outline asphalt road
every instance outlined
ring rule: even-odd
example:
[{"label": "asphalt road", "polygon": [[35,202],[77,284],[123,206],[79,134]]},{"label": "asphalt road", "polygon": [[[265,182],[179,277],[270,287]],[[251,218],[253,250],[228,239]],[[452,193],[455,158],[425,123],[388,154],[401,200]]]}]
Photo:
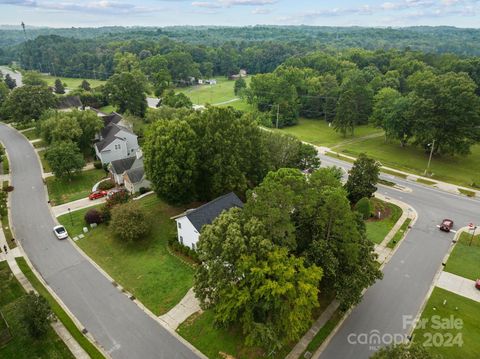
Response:
[{"label": "asphalt road", "polygon": [[10,167],[12,174],[12,184],[15,189],[11,194],[11,206],[12,224],[16,237],[20,241],[28,257],[45,280],[75,316],[113,358],[130,359],[140,358],[145,359],[153,358],[162,359],[199,358],[190,348],[146,314],[108,281],[93,265],[83,257],[69,241],[60,241],[55,238],[52,230],[54,222],[48,206],[39,164],[33,148],[22,135],[4,124],[0,124],[0,139],[6,147],[10,160]]},{"label": "asphalt road", "polygon": [[[379,187],[379,192],[392,198],[398,199],[412,206],[418,212],[418,220],[389,262],[383,267],[384,277],[367,290],[362,301],[352,312],[320,356],[323,359],[360,359],[369,358],[379,347],[389,343],[391,338],[404,339],[410,328],[410,324],[404,325],[404,320],[415,318],[420,309],[436,273],[451,245],[454,235],[441,232],[436,226],[445,218],[454,219],[456,229],[466,226],[471,222],[480,223],[480,201],[463,196],[451,194],[426,186],[382,174],[383,178],[411,188],[414,192],[406,193],[384,186]],[[322,165],[336,165],[348,169],[351,165],[326,156],[321,156]],[[375,341],[380,335],[380,345]]]},{"label": "asphalt road", "polygon": [[0,71],[2,72],[4,76],[7,74],[9,74],[12,78],[16,80],[17,87],[18,86],[22,86],[23,85],[21,73],[11,71],[9,68],[5,67],[0,67]]}]

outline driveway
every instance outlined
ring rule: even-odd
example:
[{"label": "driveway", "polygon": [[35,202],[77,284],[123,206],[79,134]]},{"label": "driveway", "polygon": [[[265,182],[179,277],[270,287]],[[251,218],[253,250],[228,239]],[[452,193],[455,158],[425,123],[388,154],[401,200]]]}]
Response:
[{"label": "driveway", "polygon": [[[398,199],[414,207],[418,214],[417,222],[383,270],[385,277],[367,290],[361,303],[355,307],[321,355],[316,357],[331,359],[367,359],[380,347],[374,343],[361,344],[363,339],[359,334],[365,334],[367,339],[375,339],[379,335],[388,339],[392,335],[407,337],[411,325],[404,325],[404,320],[415,318],[421,307],[437,271],[441,268],[442,261],[451,246],[454,235],[439,231],[436,225],[444,218],[453,218],[457,228],[462,227],[471,222],[478,222],[480,214],[480,200],[448,193],[427,186],[386,175],[381,177],[412,189],[411,194],[381,186],[379,192],[389,197]],[[327,156],[321,156],[322,165],[334,165],[349,169],[352,165]],[[389,343],[383,342],[380,346]]]},{"label": "driveway", "polygon": [[57,241],[52,232],[55,222],[48,207],[46,195],[42,180],[41,171],[34,149],[22,135],[4,124],[0,124],[0,139],[5,145],[9,155],[12,174],[12,184],[15,189],[11,194],[11,204],[12,226],[26,253],[34,266],[67,307],[108,353],[114,358],[129,359],[170,358],[198,358],[190,346],[160,325],[117,289],[87,260],[83,257],[69,241]]}]

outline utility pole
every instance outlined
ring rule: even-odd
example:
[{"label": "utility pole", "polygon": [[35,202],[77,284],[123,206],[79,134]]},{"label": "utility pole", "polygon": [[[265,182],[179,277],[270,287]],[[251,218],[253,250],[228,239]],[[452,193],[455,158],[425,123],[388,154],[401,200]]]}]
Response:
[{"label": "utility pole", "polygon": [[279,121],[279,104],[277,104],[277,108],[276,121],[276,129],[278,129]]},{"label": "utility pole", "polygon": [[431,145],[431,149],[429,159],[426,170],[425,170],[424,174],[427,175],[428,171],[429,171],[432,158],[434,150],[435,142],[436,140],[434,139]]}]

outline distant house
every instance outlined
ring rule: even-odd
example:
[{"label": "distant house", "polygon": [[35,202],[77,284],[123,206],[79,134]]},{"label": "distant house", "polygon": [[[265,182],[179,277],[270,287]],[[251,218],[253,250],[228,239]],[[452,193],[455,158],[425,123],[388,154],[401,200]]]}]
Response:
[{"label": "distant house", "polygon": [[137,137],[129,127],[122,123],[122,117],[115,113],[106,116],[102,116],[105,126],[97,137],[97,141],[94,146],[97,158],[104,164],[108,164],[116,160],[125,159],[129,157],[133,157],[135,153],[139,148]]},{"label": "distant house", "polygon": [[201,230],[204,225],[210,224],[224,211],[234,207],[243,208],[243,202],[232,192],[217,198],[195,209],[190,209],[183,213],[171,218],[176,220],[178,241],[182,244],[196,250],[197,241],[198,242]]},{"label": "distant house", "polygon": [[215,85],[217,84],[217,80],[215,79],[208,79],[210,80],[205,80],[204,83],[210,85]]},{"label": "distant house", "polygon": [[229,76],[229,79],[232,80],[237,80],[241,78],[247,77],[247,70],[243,69],[241,69],[238,74],[234,74]]},{"label": "distant house", "polygon": [[63,96],[58,98],[57,103],[57,109],[60,111],[70,111],[73,109],[83,110],[85,108],[84,107],[79,96],[70,96],[66,95],[68,96]]}]

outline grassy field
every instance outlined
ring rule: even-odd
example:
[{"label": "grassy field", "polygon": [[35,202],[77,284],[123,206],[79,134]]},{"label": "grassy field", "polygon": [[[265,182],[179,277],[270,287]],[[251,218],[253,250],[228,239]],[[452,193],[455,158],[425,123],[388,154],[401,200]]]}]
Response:
[{"label": "grassy field", "polygon": [[101,107],[99,110],[104,113],[109,114],[112,112],[116,111],[116,108],[112,105],[106,105],[108,106]]},{"label": "grassy field", "polygon": [[329,127],[327,122],[322,119],[302,119],[299,120],[299,124],[294,126],[288,127],[278,130],[284,133],[292,134],[302,140],[318,146],[324,146],[331,147],[345,141],[351,141],[364,136],[383,133],[382,131],[370,126],[360,126],[355,129],[354,137],[349,136],[345,137],[341,134],[336,132],[333,127]]},{"label": "grassy field", "polygon": [[370,240],[377,244],[379,244],[384,240],[386,236],[390,231],[401,216],[402,212],[401,208],[391,203],[384,202],[374,198],[372,202],[377,209],[385,212],[386,216],[380,220],[375,219],[371,219],[366,222],[367,236]]},{"label": "grassy field", "polygon": [[473,280],[480,278],[480,235],[476,235],[473,240],[471,246],[469,246],[471,238],[471,234],[467,233],[462,233],[451,254],[450,255],[444,270],[451,273]]},{"label": "grassy field", "polygon": [[15,258],[19,267],[28,280],[39,294],[45,297],[49,303],[55,315],[62,323],[73,337],[92,359],[103,359],[105,358],[101,352],[85,337],[72,320],[34,274],[26,262],[24,258]]},{"label": "grassy field", "polygon": [[[58,77],[48,75],[42,75],[42,78],[46,81],[49,86],[54,86],[56,78],[57,79],[58,78],[63,82],[61,83],[66,84],[69,89],[75,89],[79,87],[83,80],[83,79],[78,78],[74,78]],[[92,88],[94,88],[105,84],[106,81],[91,79],[86,79],[89,83]]]},{"label": "grassy field", "polygon": [[[402,148],[396,143],[390,142],[386,143],[382,137],[368,139],[353,143],[343,145],[338,150],[347,154],[355,156],[363,152],[381,161],[384,165],[402,170],[419,175],[423,175],[425,169],[428,161],[428,154],[424,151],[418,148],[411,146]],[[431,164],[432,178],[465,186],[471,186],[473,182],[480,183],[480,145],[472,146],[472,152],[469,156],[455,157],[448,156],[434,157]],[[306,140],[308,139],[302,136],[302,139]]]},{"label": "grassy field", "polygon": [[0,309],[4,316],[10,328],[12,339],[4,346],[0,347],[0,358],[9,358],[22,359],[41,358],[48,359],[52,358],[61,359],[74,357],[60,338],[56,334],[50,327],[45,337],[38,339],[33,339],[29,334],[22,320],[22,310],[21,305],[25,296],[25,292],[11,272],[6,262],[0,262]]},{"label": "grassy field", "polygon": [[27,139],[31,141],[32,140],[39,138],[39,136],[37,134],[35,129],[30,129],[21,133],[27,138]]},{"label": "grassy field", "polygon": [[54,177],[50,177],[46,178],[49,198],[54,206],[87,197],[91,192],[93,185],[107,176],[103,169],[91,169],[93,170],[83,171],[79,173],[70,180],[68,179],[61,179]]},{"label": "grassy field", "polygon": [[[76,242],[91,258],[128,291],[132,293],[147,307],[157,315],[163,314],[176,305],[193,285],[193,269],[184,264],[177,258],[169,254],[167,250],[168,238],[175,235],[175,223],[169,218],[185,209],[171,207],[162,202],[156,196],[152,195],[137,201],[152,218],[152,233],[142,241],[134,243],[125,243],[115,238],[108,226],[102,225],[92,230],[82,239]],[[66,226],[71,235],[76,235],[83,225],[83,217],[86,209],[71,213],[74,218],[74,226],[72,227],[69,214],[61,216],[57,219]]]},{"label": "grassy field", "polygon": [[[477,359],[480,352],[480,326],[479,322],[480,314],[480,303],[474,301],[439,288],[435,288],[432,293],[421,316],[422,320],[428,321],[424,328],[417,328],[414,332],[414,341],[427,347],[430,352],[440,355],[442,358],[457,359]],[[462,321],[460,330],[451,326],[447,329],[437,329],[434,319],[448,320],[451,316]],[[449,339],[460,338],[463,343]]]},{"label": "grassy field", "polygon": [[[188,96],[194,104],[202,105],[209,104],[217,104],[231,100],[237,97],[234,93],[234,85],[235,81],[232,81],[225,77],[214,77],[218,80],[216,85],[203,85],[193,86],[186,88],[178,88],[176,92],[181,92]],[[240,101],[236,101],[228,105],[235,106],[237,102],[242,102]],[[249,84],[251,77],[246,78],[247,85]]]}]

